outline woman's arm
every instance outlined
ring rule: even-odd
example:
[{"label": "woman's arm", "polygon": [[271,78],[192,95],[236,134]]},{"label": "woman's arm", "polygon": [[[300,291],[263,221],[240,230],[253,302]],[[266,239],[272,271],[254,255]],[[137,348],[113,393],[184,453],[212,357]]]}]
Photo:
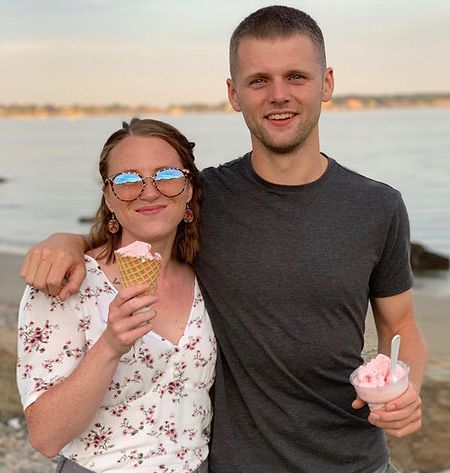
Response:
[{"label": "woman's arm", "polygon": [[34,245],[27,253],[20,274],[28,284],[44,292],[56,296],[58,294],[63,301],[69,296],[78,292],[80,286],[86,275],[84,259],[84,253],[87,247],[86,239],[83,235],[79,235],[64,233],[59,233],[51,236],[47,239]]},{"label": "woman's arm", "polygon": [[[75,437],[85,430],[99,408],[105,393],[108,388],[121,356],[129,350],[135,340],[149,332],[152,328],[150,321],[154,316],[153,311],[132,315],[139,309],[155,303],[156,298],[152,296],[136,297],[147,289],[147,284],[121,290],[110,305],[107,327],[98,340],[79,362],[73,361],[74,355],[84,349],[85,341],[77,333],[78,317],[69,317],[67,313],[58,315],[53,299],[40,294],[39,313],[35,299],[29,306],[31,310],[26,310],[26,303],[21,309],[19,331],[19,364],[23,375],[30,366],[31,372],[26,379],[19,380],[19,389],[25,402],[36,397],[36,393],[45,385],[45,391],[26,408],[25,415],[29,431],[30,441],[36,449],[46,456],[53,457]],[[73,334],[69,344],[72,355],[60,358],[60,342],[67,344],[66,338],[68,326]],[[50,312],[43,313],[41,301],[45,297],[52,308],[50,321],[48,320]],[[54,337],[58,325],[64,324],[63,339]],[[55,363],[54,369],[60,376],[55,376],[52,365],[48,370],[49,360],[60,360]],[[30,336],[24,337],[25,331]]]}]

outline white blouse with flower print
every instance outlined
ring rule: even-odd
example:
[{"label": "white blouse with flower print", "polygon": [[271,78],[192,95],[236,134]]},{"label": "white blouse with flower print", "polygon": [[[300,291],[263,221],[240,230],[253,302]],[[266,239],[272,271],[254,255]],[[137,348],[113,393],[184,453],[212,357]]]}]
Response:
[{"label": "white blouse with flower print", "polygon": [[[102,472],[191,473],[207,458],[212,407],[208,392],[213,383],[216,357],[216,344],[212,328],[198,285],[195,280],[194,300],[184,333],[177,346],[153,332],[145,335],[136,357],[132,349],[122,356],[99,410],[87,429],[62,449],[61,454],[94,472]],[[58,298],[46,295],[31,287],[27,287],[21,302],[19,313],[18,367],[17,372],[18,385],[24,409],[34,402],[47,389],[66,378],[78,365],[86,352],[97,340],[106,326],[109,305],[117,292],[93,258],[85,256],[87,275],[78,293],[63,302]]]}]

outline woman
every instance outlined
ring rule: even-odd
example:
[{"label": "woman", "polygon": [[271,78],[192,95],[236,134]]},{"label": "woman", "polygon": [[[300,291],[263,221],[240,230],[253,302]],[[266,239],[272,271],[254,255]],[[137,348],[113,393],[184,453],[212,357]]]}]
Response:
[{"label": "woman", "polygon": [[[213,382],[216,347],[212,328],[190,263],[198,250],[200,231],[200,175],[194,164],[193,145],[176,129],[165,123],[148,119],[134,119],[108,138],[101,153],[99,168],[104,185],[102,199],[89,237],[91,249],[85,259],[87,275],[79,292],[64,301],[44,294],[28,286],[21,303],[19,318],[19,340],[18,383],[32,445],[49,458],[61,453],[59,471],[130,472],[206,472],[211,406],[208,392]],[[114,251],[137,240],[147,242],[163,259],[155,297],[143,295],[148,285],[120,289],[118,272],[114,258]],[[133,343],[142,337],[139,351],[133,352]]]}]

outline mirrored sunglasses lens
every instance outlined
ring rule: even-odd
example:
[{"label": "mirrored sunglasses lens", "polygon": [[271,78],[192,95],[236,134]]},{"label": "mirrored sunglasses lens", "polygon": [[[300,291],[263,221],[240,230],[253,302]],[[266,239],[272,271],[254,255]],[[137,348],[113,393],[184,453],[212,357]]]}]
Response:
[{"label": "mirrored sunglasses lens", "polygon": [[132,173],[123,173],[116,176],[113,180],[113,188],[114,192],[119,199],[126,200],[132,200],[138,197],[142,189],[143,182],[139,175]]},{"label": "mirrored sunglasses lens", "polygon": [[164,195],[169,197],[178,195],[184,190],[185,184],[185,177],[182,171],[178,169],[166,169],[159,171],[155,174],[154,179],[157,189]]}]

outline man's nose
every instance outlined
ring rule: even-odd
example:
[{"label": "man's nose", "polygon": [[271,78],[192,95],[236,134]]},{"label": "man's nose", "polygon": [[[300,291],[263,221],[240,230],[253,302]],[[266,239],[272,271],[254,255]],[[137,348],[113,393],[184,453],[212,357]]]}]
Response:
[{"label": "man's nose", "polygon": [[286,84],[285,80],[281,79],[277,79],[272,81],[271,88],[271,96],[270,98],[272,103],[284,103],[290,101],[290,94],[288,84]]}]

